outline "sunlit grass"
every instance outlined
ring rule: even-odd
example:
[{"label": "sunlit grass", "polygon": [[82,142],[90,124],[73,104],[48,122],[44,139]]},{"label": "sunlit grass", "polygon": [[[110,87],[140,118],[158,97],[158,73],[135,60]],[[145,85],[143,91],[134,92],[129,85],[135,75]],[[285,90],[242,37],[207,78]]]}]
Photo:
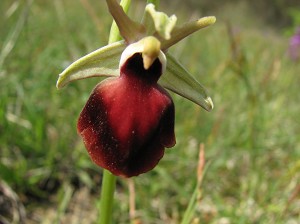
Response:
[{"label": "sunlit grass", "polygon": [[[178,223],[192,195],[196,182],[199,144],[204,143],[208,165],[202,188],[202,198],[196,207],[195,215],[203,223],[293,223],[299,218],[299,199],[293,196],[299,184],[300,133],[299,114],[299,79],[300,64],[291,63],[286,56],[287,39],[269,29],[237,26],[232,20],[230,24],[234,31],[231,35],[225,22],[219,19],[217,24],[194,35],[172,50],[180,60],[208,89],[215,103],[215,108],[210,114],[179,96],[173,95],[176,107],[176,125],[177,145],[172,149],[168,149],[165,156],[156,169],[135,179],[137,217],[145,223]],[[91,8],[96,12],[96,18],[91,10],[79,2],[58,1],[36,1],[29,7],[23,1],[10,16],[2,12],[1,19],[0,39],[1,49],[5,48],[5,40],[15,31],[19,18],[24,19],[22,28],[17,38],[12,38],[14,47],[5,58],[0,74],[0,176],[22,199],[32,223],[39,223],[37,214],[53,214],[44,216],[52,220],[65,220],[78,193],[85,189],[92,194],[83,194],[82,201],[77,203],[84,205],[86,197],[93,206],[89,205],[90,214],[95,214],[97,202],[92,193],[99,192],[102,171],[91,162],[76,132],[76,119],[90,92],[99,79],[92,79],[74,83],[59,91],[55,87],[57,76],[65,66],[75,59],[105,44],[108,36],[110,20],[103,4],[99,2]],[[117,191],[115,219],[120,223],[129,223],[127,181],[119,179]],[[1,1],[0,7],[4,12],[11,7],[12,1]],[[27,6],[29,13],[24,18],[20,17]],[[231,44],[236,44],[237,50],[232,50]]]}]

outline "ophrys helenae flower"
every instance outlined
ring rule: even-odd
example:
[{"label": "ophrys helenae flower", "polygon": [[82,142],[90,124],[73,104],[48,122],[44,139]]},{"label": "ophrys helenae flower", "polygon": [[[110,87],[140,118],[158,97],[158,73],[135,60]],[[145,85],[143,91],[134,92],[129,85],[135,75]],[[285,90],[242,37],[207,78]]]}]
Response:
[{"label": "ophrys helenae flower", "polygon": [[110,77],[99,83],[94,89],[79,117],[77,128],[92,159],[96,164],[119,176],[128,177],[135,176],[153,169],[157,164],[164,154],[164,150],[175,145],[174,122],[175,113],[173,101],[168,93],[164,88],[168,89],[198,104],[208,111],[213,108],[212,100],[207,94],[203,86],[192,77],[170,54],[166,53],[168,48],[192,33],[215,22],[215,17],[207,17],[185,24],[180,27],[175,26],[177,20],[174,15],[170,17],[163,13],[155,11],[154,5],[148,4],[145,9],[145,13],[141,23],[135,22],[129,18],[115,0],[106,0],[109,10],[114,18],[124,40],[116,43],[110,44],[91,53],[76,61],[60,74],[57,84],[58,88],[62,87],[70,81],[98,76],[105,76]]}]

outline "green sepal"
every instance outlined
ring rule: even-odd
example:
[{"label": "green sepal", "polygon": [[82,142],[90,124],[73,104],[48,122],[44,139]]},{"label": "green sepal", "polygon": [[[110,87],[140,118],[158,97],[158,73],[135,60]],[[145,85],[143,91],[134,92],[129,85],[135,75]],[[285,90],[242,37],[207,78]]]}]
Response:
[{"label": "green sepal", "polygon": [[62,88],[67,84],[72,81],[93,77],[98,77],[102,76],[106,77],[117,76],[119,75],[119,66],[120,56],[126,47],[124,41],[120,41],[108,45],[92,52],[74,62],[69,66],[60,74],[56,84],[57,88]]},{"label": "green sepal", "polygon": [[120,5],[116,0],[106,0],[110,13],[113,17],[118,27],[120,33],[127,43],[132,43],[144,37],[145,31],[145,27],[141,24],[134,21],[129,18]]},{"label": "green sepal", "polygon": [[171,38],[171,33],[175,26],[177,21],[177,16],[173,15],[169,18],[165,13],[156,11],[154,5],[152,4],[148,4],[145,9],[145,13],[142,22],[146,28],[147,35],[151,35],[155,34],[159,39],[163,39],[167,40]]},{"label": "green sepal", "polygon": [[205,109],[205,110],[210,111],[213,109],[213,103],[211,97],[207,93],[206,89],[177,61],[174,57],[169,54],[166,54],[167,60],[167,67],[165,72],[159,80],[159,84],[177,94],[199,105]]},{"label": "green sepal", "polygon": [[[109,35],[109,39],[108,43],[111,43],[119,41],[123,39],[119,31],[119,29],[115,20],[113,20],[110,31]],[[131,3],[131,0],[121,0],[120,3],[120,5],[125,13],[125,15],[128,11]]]},{"label": "green sepal", "polygon": [[186,37],[199,30],[206,27],[211,25],[215,23],[216,22],[216,18],[213,16],[207,16],[209,17],[205,17],[198,19],[199,20],[189,22],[179,27],[174,27],[176,28],[172,29],[171,38],[167,39],[162,39],[161,42],[161,48],[163,51],[167,49]]}]

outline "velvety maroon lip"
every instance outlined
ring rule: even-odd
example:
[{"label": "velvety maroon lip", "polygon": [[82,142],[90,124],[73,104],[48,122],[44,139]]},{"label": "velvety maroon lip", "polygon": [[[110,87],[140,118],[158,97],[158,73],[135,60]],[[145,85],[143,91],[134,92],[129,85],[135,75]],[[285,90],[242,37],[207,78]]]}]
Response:
[{"label": "velvety maroon lip", "polygon": [[96,164],[110,171],[115,175],[126,177],[136,176],[152,169],[156,166],[164,154],[165,147],[171,147],[175,145],[174,122],[175,113],[173,101],[167,91],[157,84],[162,71],[162,66],[158,58],[147,71],[143,66],[142,55],[138,53],[128,59],[120,68],[120,77],[105,80],[96,86],[81,113],[78,121],[77,128],[84,141],[84,143],[91,158]]}]

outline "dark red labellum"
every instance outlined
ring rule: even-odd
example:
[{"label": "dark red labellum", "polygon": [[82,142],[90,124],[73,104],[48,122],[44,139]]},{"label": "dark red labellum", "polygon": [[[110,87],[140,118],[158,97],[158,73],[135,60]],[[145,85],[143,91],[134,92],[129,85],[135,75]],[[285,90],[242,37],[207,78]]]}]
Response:
[{"label": "dark red labellum", "polygon": [[126,177],[135,176],[153,169],[158,163],[164,154],[165,147],[171,147],[175,145],[174,124],[174,105],[170,96],[157,82],[161,74],[162,67],[158,58],[148,70],[144,69],[141,54],[137,53],[127,60],[121,68],[121,72],[120,77],[116,78],[107,79],[96,86],[81,113],[78,122],[77,128],[92,159],[96,164],[108,170],[115,175]]}]

